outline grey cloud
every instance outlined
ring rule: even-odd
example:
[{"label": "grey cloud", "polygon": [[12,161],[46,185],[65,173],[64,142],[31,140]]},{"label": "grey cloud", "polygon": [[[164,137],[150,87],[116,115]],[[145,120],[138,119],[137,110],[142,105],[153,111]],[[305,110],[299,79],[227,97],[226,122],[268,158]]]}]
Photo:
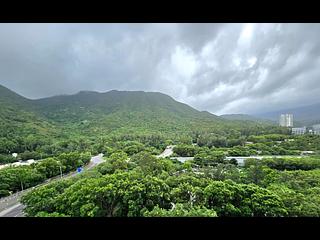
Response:
[{"label": "grey cloud", "polygon": [[214,113],[228,113],[269,111],[282,108],[318,102],[320,91],[320,67],[320,24],[199,24],[0,24],[0,83],[27,97],[36,98],[60,94],[69,94],[84,90],[108,91],[112,89],[129,90],[161,91],[200,110],[207,110]]},{"label": "grey cloud", "polygon": [[190,47],[196,52],[197,52],[202,49],[203,46],[209,41],[215,38],[224,24],[220,23],[213,24],[207,23],[184,23],[179,25],[177,34],[179,35],[179,40],[184,43],[189,47]]}]

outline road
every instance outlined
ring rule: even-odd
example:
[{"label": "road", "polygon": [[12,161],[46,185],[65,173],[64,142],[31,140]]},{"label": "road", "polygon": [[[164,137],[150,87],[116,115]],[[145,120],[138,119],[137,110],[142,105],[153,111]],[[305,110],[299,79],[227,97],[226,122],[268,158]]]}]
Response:
[{"label": "road", "polygon": [[[25,215],[23,211],[24,207],[20,202],[21,196],[33,189],[47,184],[51,182],[53,181],[51,180],[62,179],[60,178],[62,177],[58,176],[53,178],[49,179],[44,183],[40,184],[35,187],[27,189],[23,191],[18,192],[12,195],[5,198],[1,198],[0,201],[0,217],[24,217]],[[92,157],[88,165],[83,168],[86,170],[88,170],[104,162],[103,155],[104,154],[99,154],[99,155]],[[77,172],[73,172],[63,176],[62,178],[65,179],[71,177],[72,177],[78,174]]]},{"label": "road", "polygon": [[18,203],[12,206],[13,207],[8,208],[0,213],[0,217],[24,217],[25,215],[23,211],[24,207],[21,203]]},{"label": "road", "polygon": [[160,158],[163,158],[171,156],[173,153],[173,151],[174,145],[170,145],[168,146],[167,146],[165,150],[159,155],[156,157]]},{"label": "road", "polygon": [[100,164],[105,161],[103,158],[103,154],[99,154],[99,155],[92,157],[89,164],[84,168],[88,170]]},{"label": "road", "polygon": [[[260,160],[264,158],[286,158],[290,157],[301,158],[305,156],[296,155],[292,155],[284,156],[286,155],[281,156],[271,155],[267,155],[265,156],[248,156],[250,157],[244,156],[229,156],[224,159],[228,160],[235,159],[241,167],[242,165],[243,167],[245,159],[249,159],[252,158]],[[181,162],[183,163],[188,160],[192,160],[195,158],[193,157],[171,157],[171,159],[176,159]]]}]

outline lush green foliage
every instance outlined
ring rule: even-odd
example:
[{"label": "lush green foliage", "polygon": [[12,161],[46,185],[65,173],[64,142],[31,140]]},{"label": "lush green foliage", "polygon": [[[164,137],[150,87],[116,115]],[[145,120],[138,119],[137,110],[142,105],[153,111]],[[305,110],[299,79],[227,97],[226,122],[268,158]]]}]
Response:
[{"label": "lush green foliage", "polygon": [[208,209],[204,207],[189,207],[179,203],[174,206],[174,208],[169,210],[161,208],[157,206],[151,211],[150,212],[148,211],[143,214],[146,217],[217,217],[217,213],[214,210]]},{"label": "lush green foliage", "polygon": [[[249,216],[320,216],[320,160],[317,155],[300,158],[292,155],[300,155],[301,151],[320,151],[320,136],[292,136],[287,129],[255,121],[235,121],[223,119],[206,112],[200,112],[165,95],[159,93],[127,92],[112,91],[104,94],[85,92],[70,96],[60,96],[38,100],[28,100],[0,86],[0,163],[9,163],[19,160],[37,159],[36,163],[30,166],[8,167],[0,170],[0,196],[6,196],[13,192],[37,185],[52,177],[75,170],[79,166],[87,164],[92,154],[104,153],[106,161],[90,171],[67,180],[62,180],[36,188],[24,196],[22,200],[27,216],[48,217],[87,217],[171,216],[192,217]],[[155,157],[169,145],[175,145],[174,152],[176,156],[190,156],[195,158],[184,163],[167,158],[163,159]],[[283,155],[283,158],[248,159],[243,167],[238,165],[236,160],[226,160],[225,156],[252,156],[254,155]],[[18,153],[17,159],[11,153]]]},{"label": "lush green foliage", "polygon": [[178,145],[173,148],[174,153],[179,156],[184,157],[191,157],[195,155],[198,151],[198,148],[192,145],[182,144],[184,145]]},{"label": "lush green foliage", "polygon": [[194,162],[199,165],[203,166],[214,165],[218,163],[223,163],[226,161],[225,158],[225,153],[222,151],[217,151],[206,149],[204,149],[200,151],[194,156]]},{"label": "lush green foliage", "polygon": [[309,170],[313,169],[320,168],[320,161],[319,157],[304,157],[300,158],[294,157],[296,158],[293,157],[289,158],[267,158],[263,159],[263,164],[267,165],[268,167],[280,170]]},{"label": "lush green foliage", "polygon": [[23,166],[9,167],[0,169],[0,188],[2,196],[7,196],[10,192],[14,192],[22,190],[36,185],[42,182],[46,179],[56,176],[60,174],[60,170],[65,173],[74,170],[79,166],[82,166],[88,163],[90,159],[90,154],[85,153],[81,154],[81,153],[72,152],[68,154],[65,153],[60,155],[56,158],[48,158],[28,166]]}]

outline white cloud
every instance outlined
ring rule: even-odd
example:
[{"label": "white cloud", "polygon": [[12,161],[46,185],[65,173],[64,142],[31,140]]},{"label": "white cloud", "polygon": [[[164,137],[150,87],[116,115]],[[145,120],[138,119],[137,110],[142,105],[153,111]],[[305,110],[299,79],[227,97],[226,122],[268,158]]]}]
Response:
[{"label": "white cloud", "polygon": [[183,77],[188,79],[192,77],[195,73],[198,68],[198,64],[194,56],[191,51],[189,51],[186,49],[179,46],[177,46],[174,53],[172,54],[171,58],[171,62],[176,72]]},{"label": "white cloud", "polygon": [[254,24],[250,24],[246,24],[245,25],[242,31],[238,40],[238,44],[243,47],[247,47],[250,46],[254,31]]}]

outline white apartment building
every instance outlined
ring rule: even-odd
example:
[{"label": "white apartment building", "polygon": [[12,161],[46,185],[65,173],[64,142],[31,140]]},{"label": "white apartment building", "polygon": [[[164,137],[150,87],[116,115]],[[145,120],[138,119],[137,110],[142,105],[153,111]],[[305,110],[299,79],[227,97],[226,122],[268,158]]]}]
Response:
[{"label": "white apartment building", "polygon": [[293,114],[281,114],[280,117],[280,122],[279,120],[280,126],[285,127],[293,127]]},{"label": "white apartment building", "polygon": [[316,124],[312,126],[313,132],[315,134],[316,134],[320,135],[320,124]]}]

